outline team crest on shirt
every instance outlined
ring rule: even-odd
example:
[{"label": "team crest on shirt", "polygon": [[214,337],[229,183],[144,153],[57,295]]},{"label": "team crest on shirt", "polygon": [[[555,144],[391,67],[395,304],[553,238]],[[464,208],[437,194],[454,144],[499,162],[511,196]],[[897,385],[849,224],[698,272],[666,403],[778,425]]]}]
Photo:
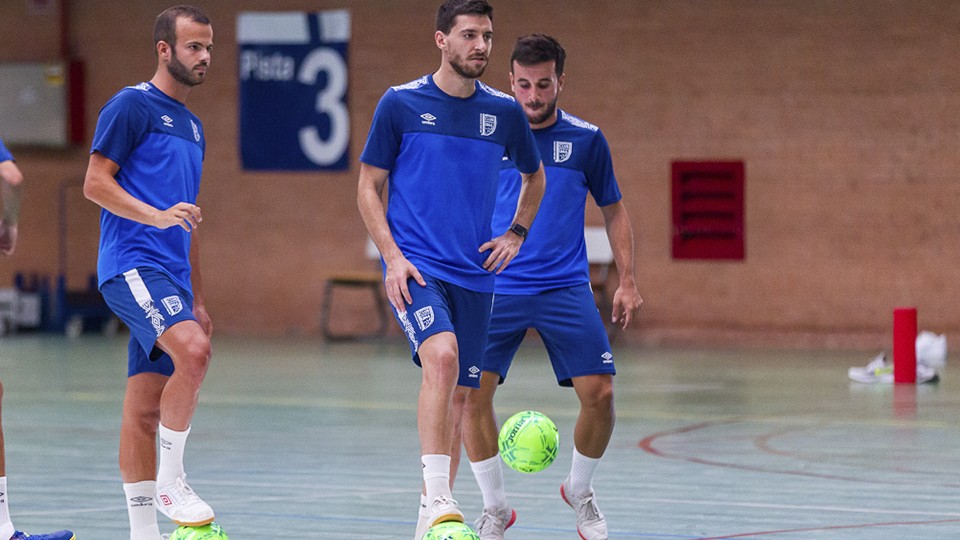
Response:
[{"label": "team crest on shirt", "polygon": [[420,329],[420,331],[424,331],[432,325],[435,319],[433,308],[431,305],[417,310],[414,314],[415,318]]},{"label": "team crest on shirt", "polygon": [[497,116],[485,113],[480,113],[480,134],[483,136],[489,136],[493,134],[497,127]]},{"label": "team crest on shirt", "polygon": [[565,141],[554,141],[553,150],[554,163],[561,163],[567,161],[571,156],[573,143]]},{"label": "team crest on shirt", "polygon": [[182,311],[183,305],[180,296],[169,296],[162,299],[161,301],[169,315],[173,316],[177,314]]},{"label": "team crest on shirt", "polygon": [[192,119],[190,121],[193,130],[193,134],[196,142],[200,142],[200,133],[198,127]]}]

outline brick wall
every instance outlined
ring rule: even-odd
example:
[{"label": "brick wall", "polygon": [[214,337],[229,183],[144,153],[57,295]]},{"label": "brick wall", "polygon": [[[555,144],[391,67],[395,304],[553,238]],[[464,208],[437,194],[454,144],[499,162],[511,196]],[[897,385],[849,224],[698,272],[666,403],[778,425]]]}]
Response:
[{"label": "brick wall", "polygon": [[[960,189],[955,177],[960,131],[960,74],[953,64],[960,45],[960,4],[953,1],[715,0],[495,1],[495,47],[485,82],[507,91],[507,60],[515,36],[532,30],[552,33],[568,48],[567,80],[560,106],[604,129],[637,236],[639,282],[646,302],[640,324],[624,338],[636,342],[678,342],[886,347],[893,306],[917,305],[922,328],[957,334],[960,318],[950,291],[957,275]],[[431,40],[436,1],[242,1],[203,3],[214,24],[215,58],[206,83],[194,91],[187,104],[204,120],[208,146],[202,195],[204,271],[209,307],[220,332],[258,334],[315,333],[324,276],[342,270],[365,269],[364,230],[355,204],[356,166],[344,174],[254,174],[241,171],[238,157],[235,15],[244,10],[311,10],[349,7],[353,16],[349,97],[352,119],[352,155],[359,156],[377,99],[387,87],[436,70],[440,57]],[[671,260],[670,161],[742,158],[746,164],[746,259],[740,263]],[[71,1],[67,25],[70,48],[87,66],[88,145],[98,108],[120,87],[150,78],[156,66],[150,39],[153,17],[170,3],[145,0],[118,5],[108,0]],[[14,149],[29,184],[23,210],[22,247],[14,258],[0,261],[0,284],[17,270],[57,273],[57,192],[63,178],[83,176],[86,147],[67,151]],[[60,22],[54,15],[28,15],[22,1],[0,3],[0,61],[41,60],[58,56]],[[78,284],[95,265],[97,211],[74,190],[70,210],[70,278]],[[362,302],[351,302],[341,319],[350,324],[369,315]],[[600,224],[600,212],[588,207],[588,222]]]}]

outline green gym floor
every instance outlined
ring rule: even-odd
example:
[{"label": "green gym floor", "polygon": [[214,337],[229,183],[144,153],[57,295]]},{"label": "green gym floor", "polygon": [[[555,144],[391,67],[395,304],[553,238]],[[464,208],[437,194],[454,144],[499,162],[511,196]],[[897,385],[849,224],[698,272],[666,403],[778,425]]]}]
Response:
[{"label": "green gym floor", "polygon": [[[773,539],[936,539],[960,537],[960,438],[958,385],[949,369],[938,385],[873,387],[848,381],[847,367],[866,364],[877,351],[786,351],[626,348],[615,346],[617,427],[594,484],[612,539],[768,538]],[[306,339],[266,340],[215,338],[213,363],[204,387],[185,457],[190,484],[217,511],[218,521],[233,539],[412,539],[421,484],[414,411],[420,376],[402,341],[330,344]],[[125,371],[126,337],[83,336],[77,339],[32,334],[0,337],[0,376],[7,390],[3,406],[11,513],[18,529],[39,532],[71,527],[79,540],[127,540],[127,521],[116,456]],[[542,347],[534,337],[524,345],[507,383],[498,393],[497,410],[501,420],[521,409],[540,409],[560,426],[561,456],[546,471],[528,475],[506,470],[507,490],[519,518],[508,539],[576,539],[573,512],[559,499],[558,488],[569,469],[572,427],[579,407],[573,390],[557,387]],[[471,522],[478,514],[482,501],[465,462],[453,492]],[[161,530],[175,528],[161,516]]]}]

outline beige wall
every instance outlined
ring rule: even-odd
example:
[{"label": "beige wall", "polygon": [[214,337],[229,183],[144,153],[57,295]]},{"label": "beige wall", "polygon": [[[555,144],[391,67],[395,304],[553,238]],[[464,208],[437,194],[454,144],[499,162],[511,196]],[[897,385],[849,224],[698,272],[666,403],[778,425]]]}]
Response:
[{"label": "beige wall", "polygon": [[[957,335],[960,325],[953,282],[960,266],[960,187],[956,181],[960,132],[960,75],[955,60],[960,47],[960,4],[952,0],[663,0],[495,1],[495,49],[485,81],[507,91],[507,60],[515,36],[532,30],[554,34],[568,48],[567,85],[560,106],[601,126],[608,139],[638,241],[638,273],[645,304],[641,323],[624,338],[636,342],[686,342],[887,347],[894,306],[918,306],[921,327]],[[440,58],[431,40],[435,0],[241,1],[200,3],[214,22],[216,49],[208,82],[196,89],[187,104],[204,120],[208,147],[201,198],[204,270],[209,307],[220,332],[256,334],[315,333],[325,274],[364,267],[364,230],[355,205],[356,165],[345,174],[254,174],[241,171],[238,158],[235,20],[237,11],[351,9],[350,94],[353,160],[360,154],[375,103],[385,88],[435,70]],[[720,158],[746,160],[746,258],[742,263],[673,261],[670,254],[670,161]],[[119,13],[113,0],[70,1],[69,45],[87,67],[87,146],[99,107],[120,87],[148,79],[156,68],[150,41],[153,17],[171,2],[127,1]],[[57,272],[57,192],[62,178],[83,176],[87,147],[69,151],[15,149],[29,184],[23,212],[21,249],[14,258],[0,261],[0,283],[8,283],[14,270]],[[59,46],[57,17],[25,14],[24,2],[1,2],[0,61],[56,58]],[[70,260],[73,280],[95,266],[96,209],[72,190]],[[341,323],[360,325],[367,314],[359,300],[346,308]],[[588,221],[599,224],[599,211],[588,208]]]}]

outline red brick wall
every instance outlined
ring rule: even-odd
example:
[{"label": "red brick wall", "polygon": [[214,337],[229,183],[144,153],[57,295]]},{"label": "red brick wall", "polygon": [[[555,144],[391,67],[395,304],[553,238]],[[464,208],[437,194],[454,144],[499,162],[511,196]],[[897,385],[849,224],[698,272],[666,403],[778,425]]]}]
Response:
[{"label": "red brick wall", "polygon": [[[950,292],[960,263],[960,185],[956,180],[960,134],[960,72],[953,67],[960,44],[960,4],[950,0],[837,2],[833,0],[507,1],[495,1],[495,48],[485,82],[507,91],[507,59],[516,35],[535,30],[553,34],[568,48],[567,80],[560,106],[599,125],[607,136],[638,241],[638,275],[645,302],[641,322],[626,340],[801,344],[823,346],[883,346],[889,338],[893,306],[917,305],[921,328],[957,334],[960,316]],[[385,88],[435,70],[440,58],[431,40],[436,0],[362,1],[201,2],[213,21],[216,46],[209,81],[194,91],[187,104],[204,120],[208,146],[202,195],[204,272],[210,312],[221,332],[262,334],[315,333],[325,274],[367,267],[363,254],[364,230],[355,203],[356,166],[344,174],[254,174],[241,171],[238,158],[235,18],[238,11],[351,9],[353,20],[350,67],[351,153],[359,156],[375,104]],[[742,262],[673,261],[670,254],[670,161],[742,158],[746,163],[746,259]],[[150,38],[154,16],[172,2],[142,1],[119,4],[109,0],[70,1],[69,45],[87,66],[88,145],[98,109],[119,87],[151,78],[155,65]],[[0,283],[7,283],[14,270],[57,272],[57,192],[62,178],[83,176],[87,148],[66,151],[15,149],[29,184],[23,210],[22,247],[14,258],[0,261]],[[23,2],[0,2],[0,61],[51,59],[58,55],[60,25],[54,16],[27,15]],[[75,281],[95,265],[96,208],[78,198],[71,206],[71,274]],[[347,322],[369,316],[361,302],[343,312]],[[588,208],[588,221],[599,224],[599,211]]]}]

